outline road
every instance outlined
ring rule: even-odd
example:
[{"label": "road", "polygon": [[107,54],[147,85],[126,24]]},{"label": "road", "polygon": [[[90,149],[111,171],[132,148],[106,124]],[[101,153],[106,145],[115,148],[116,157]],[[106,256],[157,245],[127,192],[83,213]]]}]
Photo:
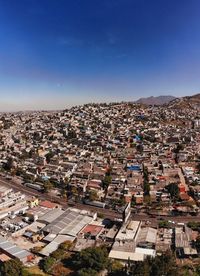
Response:
[{"label": "road", "polygon": [[[65,200],[55,196],[50,195],[46,193],[42,193],[38,191],[32,189],[28,187],[24,186],[18,182],[13,180],[7,180],[4,178],[0,177],[0,186],[1,184],[7,187],[11,188],[15,191],[19,191],[29,196],[36,196],[42,200],[46,200],[58,202],[63,208],[67,208],[71,206],[65,201]],[[80,209],[88,210],[89,211],[93,211],[101,214],[108,218],[112,219],[117,218],[121,218],[121,214],[117,213],[115,213],[115,211],[100,208],[83,204],[79,203],[74,203],[74,207]]]},{"label": "road", "polygon": [[178,170],[178,174],[182,185],[185,187],[185,191],[188,192],[189,190],[189,188],[187,184],[186,183],[185,178],[180,168]]},{"label": "road", "polygon": [[[59,203],[63,208],[67,208],[71,206],[63,199],[50,195],[46,193],[41,193],[37,191],[30,188],[24,186],[18,182],[13,180],[6,180],[5,178],[1,177],[0,178],[0,184],[4,185],[4,186],[12,188],[15,191],[19,191],[29,196],[36,196],[40,198],[42,200],[46,200],[59,202]],[[118,219],[122,217],[122,215],[112,210],[104,209],[79,203],[75,203],[74,207],[80,209],[82,209],[90,211],[94,211],[101,214],[105,217],[107,218],[114,219],[114,218]],[[184,216],[163,216],[164,221],[165,220],[170,220],[176,222],[182,222],[186,223],[192,221],[199,221],[200,219],[200,215],[194,216],[186,215]],[[160,216],[151,217],[151,216],[145,213],[138,213],[136,214],[132,213],[131,216],[133,220],[149,221],[154,224],[159,222],[160,220]]]}]

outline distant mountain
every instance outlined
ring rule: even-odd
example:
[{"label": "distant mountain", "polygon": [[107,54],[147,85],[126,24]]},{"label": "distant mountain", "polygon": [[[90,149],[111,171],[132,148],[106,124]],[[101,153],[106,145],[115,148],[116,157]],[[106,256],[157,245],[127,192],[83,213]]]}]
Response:
[{"label": "distant mountain", "polygon": [[181,98],[177,98],[172,101],[168,103],[168,107],[170,108],[181,109],[187,108],[185,109],[193,109],[200,110],[200,94],[196,94],[192,96],[186,96]]},{"label": "distant mountain", "polygon": [[138,103],[148,105],[162,105],[167,104],[172,101],[176,99],[176,97],[168,95],[164,95],[166,96],[159,96],[155,97],[153,96],[145,98],[141,98],[136,101],[136,103]]}]

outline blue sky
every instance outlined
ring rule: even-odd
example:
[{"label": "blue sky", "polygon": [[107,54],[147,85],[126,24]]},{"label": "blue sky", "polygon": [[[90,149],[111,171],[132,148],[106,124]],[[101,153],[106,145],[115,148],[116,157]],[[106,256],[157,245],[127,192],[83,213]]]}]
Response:
[{"label": "blue sky", "polygon": [[9,110],[34,109],[55,109],[90,102],[103,102],[127,100],[134,100],[141,97],[171,94],[177,96],[191,95],[200,92],[200,0],[194,0],[66,0],[0,0],[0,111]]}]

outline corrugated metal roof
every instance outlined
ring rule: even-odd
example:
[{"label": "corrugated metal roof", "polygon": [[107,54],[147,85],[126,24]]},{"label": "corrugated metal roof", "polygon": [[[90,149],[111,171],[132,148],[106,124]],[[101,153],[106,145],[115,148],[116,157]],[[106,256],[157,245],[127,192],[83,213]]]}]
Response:
[{"label": "corrugated metal roof", "polygon": [[143,242],[156,243],[157,231],[156,229],[149,227],[144,227],[146,228],[141,228],[139,233],[138,235],[137,242]]},{"label": "corrugated metal roof", "polygon": [[4,238],[0,236],[0,248],[7,252],[13,256],[19,258],[21,260],[30,255],[32,254],[28,251],[20,248],[14,244],[13,244],[9,241],[8,241]]},{"label": "corrugated metal roof", "polygon": [[43,229],[44,231],[55,234],[63,234],[70,235],[75,237],[82,229],[87,224],[92,222],[93,218],[89,216],[81,214],[77,212],[69,210],[66,210],[65,212],[58,217]]},{"label": "corrugated metal roof", "polygon": [[40,217],[38,221],[42,221],[47,223],[51,223],[52,222],[57,218],[62,215],[65,211],[61,210],[63,209],[56,208],[54,209],[53,209],[49,211],[42,216]]},{"label": "corrugated metal roof", "polygon": [[40,253],[41,254],[45,256],[48,256],[54,251],[58,248],[59,244],[60,244],[66,241],[70,241],[73,242],[75,238],[71,236],[65,235],[58,235],[57,237],[41,250]]}]

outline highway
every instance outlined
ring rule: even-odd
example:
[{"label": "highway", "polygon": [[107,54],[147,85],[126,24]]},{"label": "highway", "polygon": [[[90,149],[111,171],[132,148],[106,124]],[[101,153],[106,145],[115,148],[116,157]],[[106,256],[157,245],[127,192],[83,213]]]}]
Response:
[{"label": "highway", "polygon": [[[1,184],[4,186],[11,188],[15,191],[19,191],[29,196],[36,196],[42,200],[47,200],[56,202],[60,204],[63,208],[67,208],[70,207],[70,203],[69,205],[65,200],[55,196],[50,195],[46,193],[42,193],[22,185],[19,181],[10,180],[6,180],[6,179],[0,176],[0,186]],[[104,209],[79,203],[74,203],[74,207],[80,209],[88,210],[89,211],[93,211],[101,214],[106,218],[114,219],[114,218],[118,219],[122,217],[122,215],[112,210]],[[164,220],[168,220],[173,221],[177,223],[182,222],[186,223],[192,221],[199,221],[200,219],[200,215],[194,216],[186,215],[184,216],[162,216],[163,221]],[[154,224],[159,223],[157,222],[161,220],[161,216],[157,216],[153,217],[152,216],[145,213],[139,213],[135,214],[132,212],[131,216],[133,220],[149,221],[150,222]]]}]

